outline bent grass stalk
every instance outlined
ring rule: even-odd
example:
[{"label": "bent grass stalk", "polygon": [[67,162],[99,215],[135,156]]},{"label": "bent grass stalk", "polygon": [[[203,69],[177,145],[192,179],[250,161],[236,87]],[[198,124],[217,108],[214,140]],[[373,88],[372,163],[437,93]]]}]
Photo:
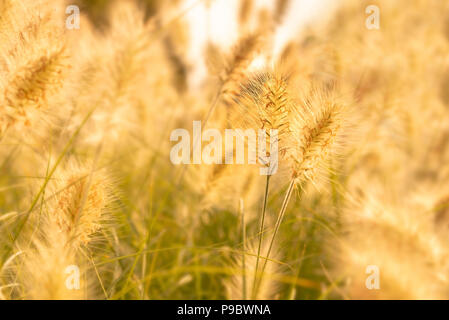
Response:
[{"label": "bent grass stalk", "polygon": [[81,131],[82,127],[83,127],[94,112],[95,108],[93,108],[85,117],[82,122],[69,140],[50,171],[44,182],[34,199],[30,207],[27,211],[24,219],[20,222],[18,226],[18,230],[12,235],[12,243],[4,253],[4,257],[9,255],[12,249],[14,244],[18,238],[23,228],[27,222],[29,217],[31,213],[34,209],[38,202],[41,196],[44,192],[51,178],[67,153],[78,135]]},{"label": "bent grass stalk", "polygon": [[[264,263],[262,267],[260,281],[259,279],[258,285],[260,286],[261,279],[265,270],[267,262],[269,259],[273,246],[275,239],[276,236],[284,216],[292,194],[295,183],[295,180],[291,180],[291,181],[288,188],[280,211],[276,222],[274,231],[272,236],[270,242],[267,253],[266,252],[266,257],[264,257]],[[257,286],[256,288],[255,287],[257,293]]]}]

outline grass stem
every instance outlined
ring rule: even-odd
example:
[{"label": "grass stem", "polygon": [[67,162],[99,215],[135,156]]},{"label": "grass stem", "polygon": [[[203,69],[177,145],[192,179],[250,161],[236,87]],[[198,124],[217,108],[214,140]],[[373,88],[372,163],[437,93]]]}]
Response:
[{"label": "grass stem", "polygon": [[266,210],[268,194],[269,187],[270,175],[267,175],[265,191],[264,196],[262,212],[260,225],[259,234],[258,250],[257,255],[256,264],[254,274],[254,278],[252,290],[252,298],[254,299],[257,292],[256,287],[257,280],[257,276],[259,261],[261,248],[262,244],[263,234],[265,219]]}]

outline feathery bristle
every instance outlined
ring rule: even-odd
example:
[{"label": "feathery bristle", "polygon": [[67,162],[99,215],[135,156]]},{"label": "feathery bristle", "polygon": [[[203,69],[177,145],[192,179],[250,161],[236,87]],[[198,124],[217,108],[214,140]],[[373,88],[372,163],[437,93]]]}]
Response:
[{"label": "feathery bristle", "polygon": [[15,71],[10,80],[5,91],[5,100],[8,107],[19,108],[32,104],[37,108],[41,108],[45,101],[47,94],[52,93],[50,89],[60,87],[61,83],[60,75],[62,70],[62,65],[61,61],[64,57],[63,53],[64,49],[60,48],[54,52],[30,62]]},{"label": "feathery bristle", "polygon": [[100,172],[94,172],[91,176],[88,170],[76,170],[69,173],[67,177],[63,178],[59,181],[61,191],[55,195],[56,199],[55,205],[52,209],[51,217],[56,220],[61,232],[71,234],[75,242],[81,244],[86,244],[90,241],[93,234],[101,228],[101,224],[105,219],[105,209],[109,203],[110,197],[108,190],[107,178]]},{"label": "feathery bristle", "polygon": [[87,273],[85,257],[81,252],[93,241],[96,233],[107,220],[107,209],[111,203],[111,194],[108,180],[103,172],[99,171],[92,172],[86,167],[70,164],[61,172],[57,176],[48,187],[52,194],[47,201],[46,208],[42,215],[37,234],[33,238],[30,249],[22,248],[25,253],[22,259],[25,268],[18,270],[18,275],[24,285],[24,295],[32,299],[83,299],[87,293],[87,284],[83,283],[79,289],[72,289],[67,287],[67,279],[66,268],[74,265],[82,271]]},{"label": "feathery bristle", "polygon": [[37,121],[35,117],[39,115],[42,110],[48,108],[50,98],[61,89],[64,81],[65,71],[69,69],[64,38],[62,37],[63,29],[57,23],[57,18],[51,10],[46,10],[42,13],[38,14],[25,7],[18,5],[13,7],[14,15],[31,15],[30,21],[19,29],[16,27],[8,29],[10,33],[15,33],[15,36],[9,35],[11,41],[3,45],[3,52],[0,58],[5,74],[0,80],[0,103],[4,106],[0,121],[2,131],[16,124],[28,126]]},{"label": "feathery bristle", "polygon": [[[449,299],[449,199],[449,0],[340,0],[173,0],[0,0],[0,299],[250,299],[366,299]],[[80,290],[72,290],[66,284],[68,266],[79,266]],[[369,287],[370,273],[378,267],[380,289]],[[109,169],[120,178],[120,184],[111,191]]]},{"label": "feathery bristle", "polygon": [[245,83],[241,86],[241,91],[235,100],[237,104],[237,112],[231,120],[234,126],[239,126],[248,127],[257,130],[261,129],[266,131],[268,143],[270,139],[270,130],[277,130],[277,135],[278,149],[282,156],[286,152],[288,136],[290,135],[290,120],[294,109],[290,99],[287,82],[286,78],[278,75],[273,72],[263,72],[255,74]]}]

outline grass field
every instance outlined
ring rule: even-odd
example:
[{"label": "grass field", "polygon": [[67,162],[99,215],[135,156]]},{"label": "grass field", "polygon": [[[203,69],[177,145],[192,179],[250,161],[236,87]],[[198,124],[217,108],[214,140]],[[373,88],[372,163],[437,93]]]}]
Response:
[{"label": "grass field", "polygon": [[[343,0],[296,32],[288,31],[288,41],[278,42],[296,0],[276,0],[267,9],[254,0],[233,1],[238,4],[234,23],[238,28],[231,47],[210,39],[198,48],[189,13],[199,7],[185,7],[182,1],[79,1],[80,15],[66,9],[71,3],[59,0],[0,0],[0,299],[449,299],[449,3],[441,0],[386,1]],[[262,141],[271,147],[263,157],[245,140],[245,162],[237,165],[238,146],[216,141],[228,129],[271,131]],[[187,157],[173,151],[179,140],[173,139],[174,132],[188,132]],[[194,121],[201,121],[203,135],[201,145],[193,133]],[[265,176],[260,170],[269,168],[275,154],[277,172]],[[214,5],[214,0],[195,3],[207,13]],[[203,134],[213,128],[215,149]],[[173,162],[173,156],[184,159],[180,165]],[[250,156],[257,154],[257,163],[249,163]],[[203,54],[192,59],[192,51]],[[196,162],[195,151],[202,156]]]}]

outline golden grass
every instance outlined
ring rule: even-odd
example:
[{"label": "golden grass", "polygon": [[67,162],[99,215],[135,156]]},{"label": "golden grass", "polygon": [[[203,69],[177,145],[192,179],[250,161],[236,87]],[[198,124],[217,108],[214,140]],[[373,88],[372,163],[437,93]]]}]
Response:
[{"label": "golden grass", "polygon": [[[257,0],[240,1],[236,17],[239,30],[236,42],[228,51],[211,39],[199,61],[190,61],[186,54],[191,44],[185,17],[188,12],[169,2],[154,1],[147,11],[133,0],[112,1],[96,26],[83,11],[80,30],[65,29],[65,2],[54,0],[0,1],[0,299],[448,299],[449,155],[449,44],[448,27],[449,5],[439,0],[377,1],[381,11],[379,31],[365,28],[367,1],[345,0],[330,16],[293,33],[276,58],[273,46],[294,1],[276,0],[271,10],[258,8]],[[236,154],[236,147],[223,145],[222,164],[175,165],[170,162],[171,132],[180,127],[190,132],[194,120],[202,120],[202,130],[248,129],[278,132],[279,170],[272,177],[258,174],[265,157],[258,158],[258,164],[225,164],[226,155]],[[366,287],[367,267],[375,265],[380,271],[380,288],[371,290]],[[80,270],[80,289],[69,288],[66,282],[74,265]],[[204,79],[191,79],[196,62],[209,67]],[[191,137],[189,151],[197,150],[200,142]],[[269,135],[265,141],[272,153]]]}]

